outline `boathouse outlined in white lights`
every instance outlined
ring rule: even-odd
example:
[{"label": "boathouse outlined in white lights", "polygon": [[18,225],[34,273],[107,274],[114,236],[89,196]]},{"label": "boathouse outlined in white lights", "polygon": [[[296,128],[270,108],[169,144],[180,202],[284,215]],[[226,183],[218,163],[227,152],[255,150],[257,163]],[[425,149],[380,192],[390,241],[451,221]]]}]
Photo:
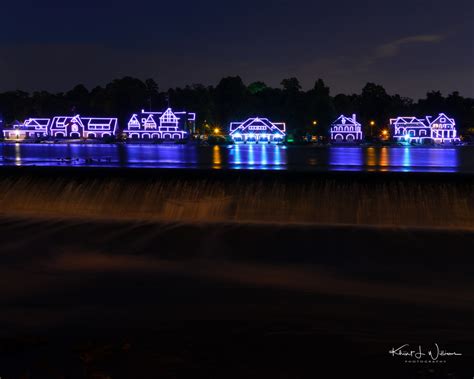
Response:
[{"label": "boathouse outlined in white lights", "polygon": [[115,136],[117,130],[118,122],[117,118],[107,118],[87,117],[83,117],[79,115],[74,116],[57,116],[52,119],[49,133],[51,137],[56,138],[101,138]]},{"label": "boathouse outlined in white lights", "polygon": [[144,140],[148,139],[167,140],[181,140],[187,138],[188,133],[187,132],[188,127],[196,121],[196,114],[183,111],[184,112],[173,112],[172,108],[168,108],[163,112],[154,112],[142,110],[140,114],[133,114],[129,121],[127,126],[123,131],[127,138]]},{"label": "boathouse outlined in white lights", "polygon": [[393,139],[398,142],[402,142],[409,143],[413,142],[418,143],[422,143],[426,140],[432,141],[436,143],[450,143],[459,141],[456,129],[456,124],[454,119],[450,118],[443,113],[440,113],[433,121],[431,116],[426,116],[425,118],[409,117],[399,117],[390,119],[390,125]]},{"label": "boathouse outlined in white lights", "polygon": [[49,133],[49,126],[52,119],[46,118],[30,118],[25,120],[23,124],[19,123],[14,123],[11,127],[3,129],[3,137],[7,140],[15,140],[34,139],[38,138],[47,137]]},{"label": "boathouse outlined in white lights", "polygon": [[286,134],[286,124],[282,122],[272,122],[267,118],[253,117],[255,118],[250,118],[243,122],[232,122],[230,125],[230,136],[235,143],[278,143],[283,142]]},{"label": "boathouse outlined in white lights", "polygon": [[332,142],[339,143],[354,143],[361,142],[363,139],[362,125],[356,120],[356,116],[354,113],[351,117],[347,117],[343,115],[339,116],[331,125],[330,132],[330,137]]}]

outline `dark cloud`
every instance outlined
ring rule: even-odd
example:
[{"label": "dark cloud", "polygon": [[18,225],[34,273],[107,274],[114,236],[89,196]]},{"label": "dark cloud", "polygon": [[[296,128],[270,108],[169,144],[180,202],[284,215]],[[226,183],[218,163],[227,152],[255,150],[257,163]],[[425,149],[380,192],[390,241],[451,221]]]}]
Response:
[{"label": "dark cloud", "polygon": [[421,35],[406,37],[384,44],[380,46],[376,49],[376,58],[386,58],[394,56],[399,54],[403,46],[409,44],[417,43],[421,44],[424,43],[435,43],[439,42],[443,40],[443,36],[434,34],[435,35]]},{"label": "dark cloud", "polygon": [[389,91],[415,97],[422,96],[428,90],[439,89],[445,92],[457,90],[466,95],[474,96],[474,52],[470,22],[474,15],[473,3],[468,0],[459,0],[448,7],[445,2],[420,0],[416,2],[404,0],[388,4],[372,0],[356,3],[344,0],[336,4],[318,1],[244,1],[225,3],[210,0],[198,2],[185,1],[178,4],[139,0],[125,5],[104,1],[99,5],[87,0],[72,7],[67,3],[50,0],[45,2],[9,3],[4,14],[18,14],[22,17],[8,17],[0,28],[0,90],[14,89],[64,91],[81,82],[90,87],[127,75],[143,78],[154,77],[163,88],[195,83],[214,84],[223,76],[240,74],[247,83],[258,79],[276,87],[284,77],[298,76],[306,89],[319,77],[325,78],[333,92],[358,92],[367,81],[376,81],[386,86]]}]

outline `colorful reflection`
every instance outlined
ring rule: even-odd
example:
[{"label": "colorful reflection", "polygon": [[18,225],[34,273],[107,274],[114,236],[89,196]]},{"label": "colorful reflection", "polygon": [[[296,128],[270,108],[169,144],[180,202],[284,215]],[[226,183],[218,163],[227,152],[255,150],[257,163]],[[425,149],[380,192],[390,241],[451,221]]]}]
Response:
[{"label": "colorful reflection", "polygon": [[411,154],[410,149],[409,147],[405,147],[404,149],[403,147],[403,152],[402,154],[403,158],[402,164],[401,166],[403,167],[402,171],[410,171],[412,167],[411,160]]},{"label": "colorful reflection", "polygon": [[380,150],[380,159],[379,163],[380,167],[380,171],[387,171],[390,169],[388,169],[390,165],[389,150],[389,148],[387,147],[382,147]]},{"label": "colorful reflection", "polygon": [[221,163],[222,165],[222,159],[220,146],[217,146],[217,145],[213,147],[213,168],[216,169],[220,169],[222,168]]},{"label": "colorful reflection", "polygon": [[237,144],[239,145],[234,145],[229,148],[229,154],[228,167],[234,169],[261,169],[265,170],[269,169],[274,170],[284,169],[287,164],[286,153],[286,149],[284,146],[264,144],[260,145],[253,144],[245,145]]},{"label": "colorful reflection", "polygon": [[19,143],[15,143],[15,165],[20,166],[21,166],[22,163],[21,158],[21,148]]},{"label": "colorful reflection", "polygon": [[329,165],[332,170],[340,170],[359,171],[364,165],[364,150],[359,147],[331,147],[329,150]]},{"label": "colorful reflection", "polygon": [[375,169],[375,166],[378,166],[378,161],[376,151],[377,150],[373,147],[369,147],[366,151],[366,163],[368,167],[369,165],[369,170],[371,170],[371,171]]},{"label": "colorful reflection", "polygon": [[458,159],[460,150],[456,148],[429,148],[407,147],[389,149],[391,154],[390,160],[391,166],[400,168],[400,171],[429,171],[452,172],[457,171],[459,164]]},{"label": "colorful reflection", "polygon": [[[365,148],[359,147],[334,147],[329,149],[329,164],[332,170],[367,171],[385,171],[420,172],[424,171],[441,172],[454,172],[459,170],[459,148],[431,148],[409,147],[384,147],[380,148],[374,147]],[[472,160],[466,162],[472,172],[474,168],[474,151],[472,151]]]},{"label": "colorful reflection", "polygon": [[195,146],[177,145],[126,145],[127,159],[126,163],[128,167],[145,167],[168,168],[191,168],[198,167],[198,158],[196,148]]},{"label": "colorful reflection", "polygon": [[145,145],[101,144],[0,144],[0,165],[21,165],[54,166],[58,165],[108,167],[186,168],[280,170],[377,171],[400,171],[463,172],[474,173],[474,147],[443,148],[423,147],[338,147],[318,148],[301,146],[288,148],[280,145],[263,144],[219,146],[175,145],[165,145],[149,144]]}]

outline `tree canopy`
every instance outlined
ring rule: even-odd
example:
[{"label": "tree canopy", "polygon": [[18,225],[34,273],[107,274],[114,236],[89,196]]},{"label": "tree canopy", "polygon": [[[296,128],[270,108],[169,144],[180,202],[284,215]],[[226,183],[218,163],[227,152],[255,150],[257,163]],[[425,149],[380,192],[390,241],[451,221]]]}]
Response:
[{"label": "tree canopy", "polygon": [[424,98],[415,101],[397,94],[389,94],[381,84],[367,83],[358,94],[338,94],[332,95],[330,89],[322,79],[316,79],[313,88],[303,91],[298,79],[294,77],[283,79],[280,88],[273,88],[260,81],[246,85],[239,76],[223,78],[216,86],[206,86],[198,84],[162,91],[154,79],[141,80],[136,78],[126,77],[114,80],[103,87],[98,86],[90,90],[80,83],[65,93],[11,91],[0,93],[0,112],[7,124],[30,117],[48,117],[73,114],[118,117],[121,127],[125,125],[131,115],[143,109],[163,110],[169,104],[174,108],[198,113],[197,129],[203,131],[205,125],[212,125],[225,130],[231,121],[239,121],[252,116],[268,117],[274,121],[286,122],[289,131],[296,134],[316,133],[326,134],[331,122],[340,114],[352,115],[356,113],[366,129],[372,120],[376,128],[388,127],[389,118],[402,115],[411,116],[436,115],[443,112],[456,119],[460,131],[474,130],[474,99],[461,96],[457,91],[445,96],[439,91],[429,91]]}]

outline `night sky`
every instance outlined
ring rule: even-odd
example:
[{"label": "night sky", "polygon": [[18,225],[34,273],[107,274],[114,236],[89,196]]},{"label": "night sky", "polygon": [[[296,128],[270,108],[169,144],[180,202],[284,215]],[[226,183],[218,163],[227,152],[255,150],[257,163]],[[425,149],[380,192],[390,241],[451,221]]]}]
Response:
[{"label": "night sky", "polygon": [[153,77],[162,89],[196,83],[215,85],[223,76],[240,75],[245,83],[260,80],[272,86],[278,86],[283,78],[297,76],[306,90],[321,76],[331,88],[331,94],[359,92],[367,81],[384,85],[388,92],[418,98],[430,90],[440,90],[445,94],[456,90],[465,96],[474,96],[474,45],[473,40],[474,0],[371,0],[351,1],[283,0],[261,1],[256,0],[218,1],[213,0],[151,1],[138,0],[123,2],[82,0],[73,2],[52,0],[36,1],[9,1],[2,4],[2,19],[0,29],[0,91],[20,89],[30,91],[35,90],[64,91],[79,83],[92,87],[105,84],[112,79],[128,75],[144,79]]}]

